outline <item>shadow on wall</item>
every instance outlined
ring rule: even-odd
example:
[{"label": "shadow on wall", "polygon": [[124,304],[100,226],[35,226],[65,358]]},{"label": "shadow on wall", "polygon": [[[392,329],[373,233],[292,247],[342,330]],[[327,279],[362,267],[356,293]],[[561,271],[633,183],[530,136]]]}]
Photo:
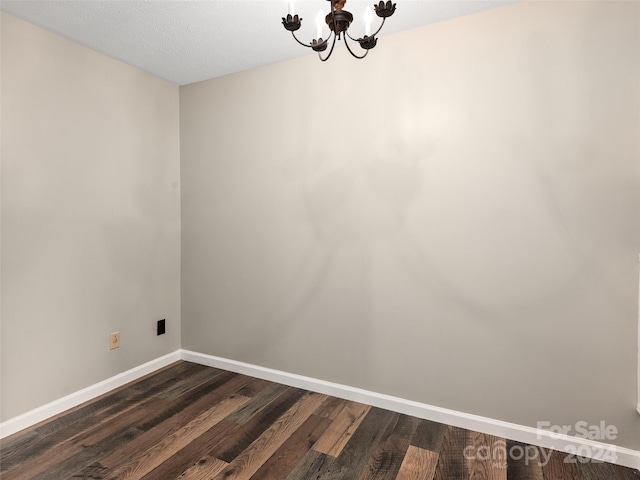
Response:
[{"label": "shadow on wall", "polygon": [[[264,352],[273,347],[262,342],[261,329],[273,338],[305,321],[312,304],[337,299],[347,306],[342,314],[357,325],[362,345],[367,345],[374,304],[381,287],[375,281],[381,249],[393,252],[398,274],[423,294],[425,321],[437,321],[427,316],[432,302],[447,306],[449,322],[471,322],[505,332],[536,350],[545,344],[541,334],[522,336],[523,329],[547,330],[565,321],[558,335],[573,335],[570,348],[578,349],[582,332],[599,325],[601,311],[609,311],[612,325],[622,325],[632,312],[618,271],[625,255],[639,239],[638,225],[629,225],[638,213],[637,168],[630,166],[628,138],[617,138],[608,123],[629,98],[602,97],[602,83],[617,83],[620,76],[614,61],[610,72],[601,71],[608,61],[606,49],[597,50],[588,31],[580,42],[555,42],[548,32],[530,35],[519,49],[509,50],[505,61],[495,61],[502,51],[480,52],[475,62],[456,66],[453,105],[445,105],[432,93],[386,109],[388,130],[372,139],[355,130],[350,141],[329,145],[302,144],[300,158],[289,158],[290,163],[302,163],[297,176],[304,216],[314,233],[285,285],[242,350]],[[456,112],[451,129],[435,132],[420,122],[426,112],[435,108]],[[604,343],[614,345],[616,336],[603,331]],[[575,62],[566,62],[566,56],[576,57],[581,66],[576,73]],[[367,365],[366,352],[359,352],[361,366]],[[489,70],[486,65],[501,66],[502,71]],[[566,82],[580,75],[579,83]],[[313,127],[309,126],[308,138],[313,138]]]},{"label": "shadow on wall", "polygon": [[[305,145],[306,152],[299,158],[287,158],[287,174],[298,186],[298,200],[302,206],[301,217],[310,224],[313,233],[297,265],[262,320],[254,326],[265,334],[258,332],[243,344],[240,359],[246,353],[268,351],[274,347],[262,341],[267,333],[270,338],[281,337],[277,332],[285,332],[304,320],[310,306],[328,291],[343,290],[347,298],[342,298],[348,316],[359,329],[359,335],[366,345],[367,330],[361,328],[371,316],[374,291],[370,278],[375,246],[392,242],[405,230],[411,208],[424,188],[427,164],[436,151],[437,140],[425,133],[405,142],[396,141],[394,147],[368,158],[357,150],[359,142],[352,144],[352,151],[343,145],[335,155],[331,148],[313,151],[313,145]],[[360,351],[363,357],[354,360],[363,366],[367,365],[366,352]]]}]

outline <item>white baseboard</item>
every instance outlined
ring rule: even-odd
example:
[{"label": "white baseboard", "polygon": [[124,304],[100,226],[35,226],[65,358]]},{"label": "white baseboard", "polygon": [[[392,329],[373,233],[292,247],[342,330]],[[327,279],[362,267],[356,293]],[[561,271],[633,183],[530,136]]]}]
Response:
[{"label": "white baseboard", "polygon": [[180,350],[173,352],[126,371],[83,389],[8,420],[0,424],[0,438],[6,437],[56,415],[97,397],[166,366],[180,360]]},{"label": "white baseboard", "polygon": [[565,435],[560,435],[547,431],[447,409],[348,386],[223,358],[185,350],[179,350],[146,363],[79,391],[20,415],[0,424],[0,438],[6,437],[144,376],[181,359],[186,361],[214,367],[287,385],[350,400],[425,419],[545,448],[572,453],[578,452],[582,457],[598,459],[602,458],[609,462],[640,470],[640,451],[633,450],[582,438]]},{"label": "white baseboard", "polygon": [[287,385],[366,404],[404,414],[537,446],[569,453],[577,453],[582,457],[605,461],[640,470],[640,451],[633,450],[578,437],[555,434],[549,431],[456,411],[343,385],[227,359],[181,349],[181,356],[183,360],[255,377]]}]

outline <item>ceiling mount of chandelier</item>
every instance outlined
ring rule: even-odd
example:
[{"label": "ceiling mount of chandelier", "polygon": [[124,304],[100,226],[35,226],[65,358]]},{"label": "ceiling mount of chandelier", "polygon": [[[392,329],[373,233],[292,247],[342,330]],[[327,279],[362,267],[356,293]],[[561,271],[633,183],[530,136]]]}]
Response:
[{"label": "ceiling mount of chandelier", "polygon": [[[353,20],[353,14],[343,9],[347,0],[328,0],[331,5],[331,12],[324,17],[324,21],[330,29],[330,33],[327,39],[322,39],[322,29],[323,15],[320,11],[316,19],[317,35],[309,44],[302,43],[294,34],[301,27],[302,19],[293,12],[293,0],[289,1],[289,14],[281,19],[285,29],[291,32],[295,40],[302,45],[316,51],[322,61],[326,61],[331,56],[337,40],[343,39],[346,47],[352,56],[359,59],[364,58],[370,50],[376,46],[377,42],[376,36],[382,28],[387,17],[391,16],[395,12],[396,4],[390,1],[374,4],[375,14],[383,20],[378,29],[371,35],[371,28],[372,15],[370,9],[365,10],[365,36],[356,39],[350,36],[348,30]],[[361,56],[352,50],[348,40],[357,41],[364,52]],[[322,52],[327,50],[331,42],[329,53],[323,56]]]}]

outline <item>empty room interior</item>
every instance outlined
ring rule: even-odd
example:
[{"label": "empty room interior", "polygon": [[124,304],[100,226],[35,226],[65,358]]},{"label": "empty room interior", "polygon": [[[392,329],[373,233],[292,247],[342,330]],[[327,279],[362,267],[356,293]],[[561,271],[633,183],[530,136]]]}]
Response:
[{"label": "empty room interior", "polygon": [[[578,474],[598,461],[628,470],[563,478],[634,478],[640,468],[639,330],[640,200],[640,1],[543,1],[467,2],[399,0],[365,59],[355,59],[339,40],[327,61],[295,41],[283,26],[291,1],[135,2],[1,1],[1,276],[0,425],[6,478],[50,478],[10,474],[31,459],[15,460],[69,409],[75,413],[119,392],[135,391],[139,402],[198,401],[196,378],[210,382],[209,373],[239,386],[219,400],[228,417],[243,401],[268,404],[265,391],[286,393],[290,406],[330,432],[340,407],[363,413],[353,429],[366,445],[367,416],[406,443],[383,473],[336,473],[339,465],[370,465],[344,440],[350,463],[329,451],[321,454],[332,466],[314,476],[294,470],[300,462],[317,465],[320,449],[307,448],[285,473],[267,473],[268,461],[242,470],[229,452],[206,455],[208,474],[182,471],[183,478],[460,478],[555,478],[543,464],[518,477],[512,466],[474,475],[468,448],[457,453],[463,474],[447,474],[444,449],[458,428],[505,440],[507,446],[532,445],[571,455]],[[338,1],[298,0],[295,8],[311,8],[298,32],[304,44],[314,37],[315,10],[342,12]],[[422,424],[444,424],[439,455],[413,440]],[[85,478],[140,478],[87,459]],[[397,30],[413,11],[436,16],[454,7],[456,14]],[[142,387],[162,378],[174,389],[146,399]],[[206,45],[208,28],[242,32],[237,46],[230,34]],[[84,40],[91,37],[133,56],[126,59]],[[176,54],[172,41],[192,42],[192,55]],[[176,59],[166,74],[151,68],[165,57]],[[357,19],[350,28],[360,28],[360,0],[347,0]],[[144,18],[149,36],[122,18]],[[434,474],[408,472],[423,459]],[[402,437],[388,422],[402,422],[412,433]],[[175,478],[159,472],[148,467],[144,478]],[[90,4],[73,16],[74,3]],[[70,437],[64,445],[88,445]]]}]

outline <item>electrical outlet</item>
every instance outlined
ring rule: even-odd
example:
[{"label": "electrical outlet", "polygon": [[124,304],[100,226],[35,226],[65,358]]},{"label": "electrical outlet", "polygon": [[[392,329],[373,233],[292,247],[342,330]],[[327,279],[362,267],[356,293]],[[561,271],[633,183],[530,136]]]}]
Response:
[{"label": "electrical outlet", "polygon": [[116,349],[120,347],[120,332],[115,332],[110,334],[110,348],[111,350]]},{"label": "electrical outlet", "polygon": [[166,319],[162,319],[157,321],[157,336],[162,335],[166,333],[165,320]]}]

